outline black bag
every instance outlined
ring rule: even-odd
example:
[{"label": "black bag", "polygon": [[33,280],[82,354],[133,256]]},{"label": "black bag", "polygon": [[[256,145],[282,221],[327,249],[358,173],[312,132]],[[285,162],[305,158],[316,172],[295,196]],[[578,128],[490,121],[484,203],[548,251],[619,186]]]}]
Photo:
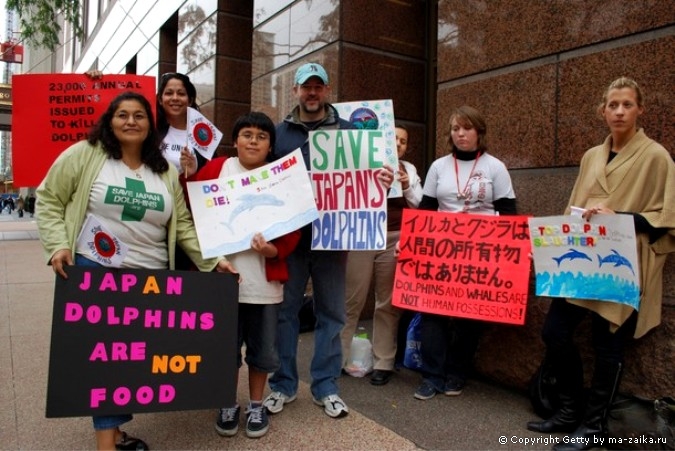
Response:
[{"label": "black bag", "polygon": [[552,365],[544,359],[532,377],[528,387],[528,392],[529,398],[535,413],[543,419],[547,419],[553,416],[560,406],[558,395],[557,382]]},{"label": "black bag", "polygon": [[634,397],[621,397],[614,402],[610,410],[607,421],[608,437],[606,449],[643,450],[647,449],[664,450],[675,450],[675,399],[668,397],[661,398],[656,400],[650,400]]}]

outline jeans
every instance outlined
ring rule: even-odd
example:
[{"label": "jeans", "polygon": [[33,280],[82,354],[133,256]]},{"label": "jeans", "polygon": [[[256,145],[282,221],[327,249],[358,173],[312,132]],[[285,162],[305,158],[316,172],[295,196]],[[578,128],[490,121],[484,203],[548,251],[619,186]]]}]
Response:
[{"label": "jeans", "polygon": [[[133,417],[131,414],[121,414],[119,415],[93,416],[93,425],[95,430],[114,429],[127,422],[131,421]],[[98,263],[88,259],[77,253],[75,256],[74,262],[76,266],[99,267],[103,267]]]},{"label": "jeans", "polygon": [[312,251],[301,243],[287,259],[289,279],[284,286],[284,299],[279,312],[279,320],[277,332],[277,340],[280,362],[280,368],[269,379],[270,388],[289,396],[295,395],[298,389],[297,352],[299,333],[299,314],[310,275],[312,282],[316,321],[314,351],[310,366],[311,384],[311,391],[315,399],[339,393],[336,380],[341,374],[342,358],[340,334],[345,322],[345,278],[347,251]]}]

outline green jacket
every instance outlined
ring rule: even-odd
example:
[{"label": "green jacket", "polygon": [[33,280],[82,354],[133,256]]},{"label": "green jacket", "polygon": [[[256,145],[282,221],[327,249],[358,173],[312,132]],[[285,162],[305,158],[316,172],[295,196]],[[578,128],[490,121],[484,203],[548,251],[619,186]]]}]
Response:
[{"label": "green jacket", "polygon": [[[70,249],[74,256],[76,240],[85,219],[91,189],[108,156],[103,149],[100,142],[93,146],[86,141],[82,141],[73,145],[60,154],[37,189],[36,213],[39,236],[45,251],[45,256],[48,264],[56,251],[63,249]],[[194,224],[185,203],[182,188],[179,182],[177,172],[173,165],[169,165],[169,170],[163,173],[161,177],[173,199],[173,211],[168,225],[167,238],[169,261],[169,269],[175,269],[175,247],[177,242],[201,271],[210,271],[215,268],[218,259],[203,259],[201,253]]]}]

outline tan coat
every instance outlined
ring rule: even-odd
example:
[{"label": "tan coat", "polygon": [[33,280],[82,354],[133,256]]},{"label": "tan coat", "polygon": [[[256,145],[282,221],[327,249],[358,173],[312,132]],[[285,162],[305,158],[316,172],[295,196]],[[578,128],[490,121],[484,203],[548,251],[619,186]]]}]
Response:
[{"label": "tan coat", "polygon": [[[565,213],[569,214],[570,206],[588,208],[601,204],[615,211],[641,214],[653,227],[671,229],[654,243],[649,244],[647,234],[637,233],[637,245],[640,274],[641,296],[635,338],[640,337],[661,323],[661,311],[663,284],[663,270],[667,253],[675,252],[675,164],[671,156],[661,145],[647,137],[641,128],[637,133],[608,165],[607,162],[611,146],[611,136],[607,137],[603,144],[587,151],[581,160],[580,170]],[[568,299],[568,302],[590,309],[609,321],[611,329],[615,330],[626,321],[633,311],[632,307],[618,303],[590,300]]]}]

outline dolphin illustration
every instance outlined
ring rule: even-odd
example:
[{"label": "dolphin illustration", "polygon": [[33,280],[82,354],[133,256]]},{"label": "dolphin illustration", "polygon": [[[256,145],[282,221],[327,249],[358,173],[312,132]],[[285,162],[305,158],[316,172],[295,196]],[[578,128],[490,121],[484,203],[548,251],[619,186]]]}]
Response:
[{"label": "dolphin illustration", "polygon": [[570,249],[569,251],[562,255],[558,257],[552,257],[557,263],[558,267],[560,267],[561,262],[566,259],[572,260],[577,259],[586,259],[592,261],[590,257],[584,253],[581,252],[574,249]]},{"label": "dolphin illustration", "polygon": [[617,252],[616,250],[612,249],[612,253],[602,258],[598,253],[597,255],[600,268],[605,263],[609,264],[614,263],[614,268],[621,266],[627,266],[635,276],[635,273],[629,260]]},{"label": "dolphin illustration", "polygon": [[280,206],[285,205],[283,201],[272,195],[268,194],[246,194],[237,199],[241,203],[231,212],[228,222],[220,222],[231,231],[233,232],[231,225],[237,216],[246,211],[250,211],[254,208],[264,206]]}]

